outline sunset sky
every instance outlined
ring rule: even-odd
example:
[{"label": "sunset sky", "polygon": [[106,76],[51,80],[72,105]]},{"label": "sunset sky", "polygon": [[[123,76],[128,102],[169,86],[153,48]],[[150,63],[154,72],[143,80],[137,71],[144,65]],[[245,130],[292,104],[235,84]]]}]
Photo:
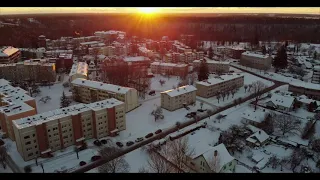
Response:
[{"label": "sunset sky", "polygon": [[[173,7],[169,8],[163,7],[164,8],[159,7],[155,8],[148,8],[152,9],[153,13],[277,13],[300,14],[316,14],[320,15],[320,7],[315,7],[305,8],[307,7],[299,8],[298,7],[292,8],[279,7],[267,8],[240,7],[225,7],[221,8],[217,7],[202,7],[204,8],[198,7]],[[44,8],[36,7],[6,7],[8,8],[0,7],[0,15],[13,14],[26,14],[57,13],[138,13],[143,11],[143,8],[125,7],[90,7],[86,8],[82,7],[42,7]]]}]

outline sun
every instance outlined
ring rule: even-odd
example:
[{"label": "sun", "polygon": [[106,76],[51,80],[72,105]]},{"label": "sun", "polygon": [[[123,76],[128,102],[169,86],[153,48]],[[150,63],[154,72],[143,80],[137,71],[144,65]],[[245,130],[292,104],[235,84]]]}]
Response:
[{"label": "sun", "polygon": [[140,13],[147,14],[153,14],[157,12],[158,12],[159,9],[157,8],[147,8],[143,7],[145,8],[138,8],[138,10]]}]

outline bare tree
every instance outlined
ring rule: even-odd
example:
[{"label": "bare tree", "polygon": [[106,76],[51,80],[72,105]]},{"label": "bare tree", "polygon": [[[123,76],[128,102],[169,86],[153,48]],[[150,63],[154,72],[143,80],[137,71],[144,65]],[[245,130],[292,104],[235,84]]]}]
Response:
[{"label": "bare tree", "polygon": [[164,85],[166,81],[161,79],[160,78],[159,82],[162,87]]},{"label": "bare tree", "polygon": [[207,113],[209,117],[209,120],[210,118],[213,113],[213,112],[210,108],[209,110],[208,108]]},{"label": "bare tree", "polygon": [[274,124],[275,128],[279,130],[282,134],[283,135],[288,134],[286,133],[293,134],[298,134],[300,131],[300,127],[301,121],[293,117],[292,117],[285,115],[276,115],[272,118],[274,119]]},{"label": "bare tree", "polygon": [[[121,156],[119,157],[109,161],[106,163],[100,166],[99,167],[98,169],[100,173],[122,173],[129,172],[130,168],[130,167],[128,163],[124,158],[126,156]],[[110,146],[106,146],[99,150],[99,152],[102,157],[102,158],[107,159],[111,157],[120,151],[119,148],[115,147],[116,146],[108,145]]]},{"label": "bare tree", "polygon": [[208,164],[210,168],[213,172],[217,173],[219,172],[221,167],[220,166],[220,158],[218,154],[219,153],[215,151],[212,157],[212,158],[209,159]]},{"label": "bare tree", "polygon": [[226,92],[222,92],[221,95],[224,102],[224,98],[226,97]]},{"label": "bare tree", "polygon": [[144,167],[143,167],[139,168],[138,174],[139,173],[149,173],[149,170]]},{"label": "bare tree", "polygon": [[221,94],[219,92],[216,97],[218,101],[219,104],[219,100],[221,99]]},{"label": "bare tree", "polygon": [[156,122],[158,119],[163,119],[164,117],[162,109],[160,106],[158,106],[155,108],[156,109],[152,111],[151,114],[152,115],[154,116]]},{"label": "bare tree", "polygon": [[0,161],[3,166],[4,169],[6,169],[6,165],[7,155],[8,157],[7,152],[7,147],[5,145],[1,145],[3,146],[0,146]]},{"label": "bare tree", "polygon": [[320,152],[320,139],[315,139],[317,140],[312,141],[311,146],[313,151],[314,150],[316,152]]},{"label": "bare tree", "polygon": [[245,92],[245,94],[248,87],[248,85],[244,85]]},{"label": "bare tree", "polygon": [[252,90],[252,92],[255,96],[255,111],[257,108],[257,104],[259,100],[262,95],[262,91],[267,87],[264,83],[260,81],[255,81],[257,82],[252,83],[252,85],[251,89],[249,85],[249,91]]},{"label": "bare tree", "polygon": [[237,91],[237,89],[232,89],[231,91],[232,97],[232,99]]},{"label": "bare tree", "polygon": [[275,169],[276,169],[279,164],[280,166],[280,160],[281,159],[277,158],[278,157],[274,155],[269,159],[268,164],[270,164],[274,170]]},{"label": "bare tree", "polygon": [[296,150],[295,148],[291,155],[290,159],[291,165],[291,169],[294,173],[296,168],[296,167],[300,165],[302,161],[306,158],[306,149],[302,148],[297,148]]},{"label": "bare tree", "polygon": [[311,120],[309,120],[306,124],[301,135],[301,138],[304,139],[310,139],[315,133],[315,126],[316,122],[314,122]]},{"label": "bare tree", "polygon": [[153,172],[158,173],[170,173],[171,171],[170,166],[166,160],[161,157],[156,152],[152,151],[149,154],[149,160],[147,161],[149,169]]},{"label": "bare tree", "polygon": [[252,84],[250,84],[249,83],[248,88],[249,93],[252,87]]},{"label": "bare tree", "polygon": [[228,99],[231,93],[231,91],[226,91],[226,95],[227,99]]},{"label": "bare tree", "polygon": [[203,107],[204,103],[202,102],[200,102],[200,104],[201,110]]}]

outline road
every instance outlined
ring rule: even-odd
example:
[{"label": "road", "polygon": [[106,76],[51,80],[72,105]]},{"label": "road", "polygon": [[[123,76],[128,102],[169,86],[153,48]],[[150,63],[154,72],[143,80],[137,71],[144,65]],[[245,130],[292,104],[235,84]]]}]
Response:
[{"label": "road", "polygon": [[[175,126],[165,129],[161,133],[143,141],[137,144],[137,143],[133,145],[130,147],[126,147],[121,151],[113,155],[106,159],[101,159],[97,161],[90,163],[87,164],[71,172],[74,173],[83,173],[100,166],[111,160],[126,154],[134,150],[139,148],[152,142],[163,138],[179,129],[182,129],[186,127],[195,123],[197,122],[193,119],[189,119],[189,120],[185,122],[181,122],[181,124],[179,128]],[[261,76],[258,77],[260,77],[274,82],[274,85],[265,89],[257,95],[261,95],[270,91],[278,87],[287,84],[282,82],[272,80]],[[214,110],[214,112],[210,115],[214,115],[219,113],[236,105],[232,103]],[[242,99],[240,104],[252,99],[256,97],[255,93],[248,96]],[[200,117],[200,121],[208,117],[208,115],[207,115]],[[245,70],[242,71],[244,71],[254,75],[257,75],[255,74]]]}]

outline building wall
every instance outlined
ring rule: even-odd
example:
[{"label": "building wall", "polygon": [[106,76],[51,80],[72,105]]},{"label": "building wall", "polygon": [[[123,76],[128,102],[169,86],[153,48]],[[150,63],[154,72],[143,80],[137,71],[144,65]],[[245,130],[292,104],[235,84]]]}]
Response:
[{"label": "building wall", "polygon": [[251,56],[243,55],[242,53],[240,60],[240,64],[244,66],[251,67],[256,69],[267,70],[271,68],[272,61],[272,57],[269,56],[268,58],[262,58]]},{"label": "building wall", "polygon": [[31,160],[32,159],[40,155],[40,151],[38,143],[38,137],[40,137],[44,135],[35,129],[38,128],[35,126],[29,127],[19,130],[14,126],[14,129],[17,149],[20,154],[25,161]]},{"label": "building wall", "polygon": [[173,111],[182,108],[184,103],[186,103],[186,105],[188,105],[192,104],[196,102],[196,91],[192,91],[194,92],[191,92],[179,95],[180,96],[171,97],[165,93],[161,93],[161,107],[170,111]]},{"label": "building wall", "polygon": [[[230,68],[229,64],[220,63],[216,62],[218,63],[207,63],[209,73],[214,73],[218,72],[225,73],[229,72],[229,68]],[[193,62],[194,69],[195,68],[199,68],[200,64],[200,62]]]},{"label": "building wall", "polygon": [[216,96],[218,92],[225,92],[233,88],[234,85],[237,88],[239,88],[243,86],[244,84],[244,77],[242,76],[231,80],[222,82],[217,84],[213,84],[209,86],[201,85],[203,84],[196,83],[197,93],[197,95],[203,97],[207,98],[211,97]]},{"label": "building wall", "polygon": [[300,87],[294,86],[290,84],[289,85],[289,89],[288,89],[289,91],[299,95],[305,95],[312,99],[319,100],[320,100],[320,90],[310,89],[309,89],[305,87]]}]

